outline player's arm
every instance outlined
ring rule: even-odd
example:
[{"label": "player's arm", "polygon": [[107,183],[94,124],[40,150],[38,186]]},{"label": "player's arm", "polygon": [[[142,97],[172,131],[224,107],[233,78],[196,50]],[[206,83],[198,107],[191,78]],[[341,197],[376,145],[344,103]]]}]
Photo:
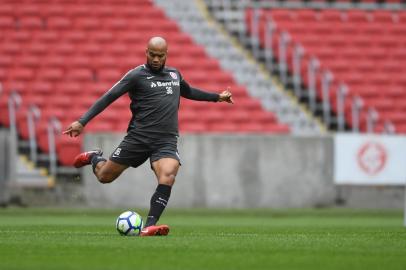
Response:
[{"label": "player's arm", "polygon": [[132,83],[132,75],[130,70],[119,82],[117,82],[114,86],[95,102],[85,114],[78,120],[72,123],[62,134],[67,134],[72,137],[77,137],[82,131],[85,125],[96,116],[100,113],[106,108],[113,102],[121,96],[127,92],[128,92],[131,87]]},{"label": "player's arm", "polygon": [[233,103],[232,95],[228,88],[227,90],[226,90],[219,94],[215,93],[206,92],[202,90],[196,88],[190,87],[190,86],[185,80],[181,80],[180,84],[180,88],[181,96],[185,98],[200,101],[224,102]]}]

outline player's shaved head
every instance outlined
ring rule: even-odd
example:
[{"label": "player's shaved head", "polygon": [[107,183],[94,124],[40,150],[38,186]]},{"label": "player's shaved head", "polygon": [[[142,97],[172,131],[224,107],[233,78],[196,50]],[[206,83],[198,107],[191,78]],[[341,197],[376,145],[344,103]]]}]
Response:
[{"label": "player's shaved head", "polygon": [[155,36],[157,37],[152,37],[149,41],[147,47],[147,49],[153,50],[162,51],[166,52],[167,50],[167,43],[165,39],[161,37]]},{"label": "player's shaved head", "polygon": [[158,72],[163,69],[165,65],[167,54],[167,50],[168,46],[166,41],[164,38],[160,37],[152,37],[148,42],[146,51],[147,63],[149,67],[152,71]]}]

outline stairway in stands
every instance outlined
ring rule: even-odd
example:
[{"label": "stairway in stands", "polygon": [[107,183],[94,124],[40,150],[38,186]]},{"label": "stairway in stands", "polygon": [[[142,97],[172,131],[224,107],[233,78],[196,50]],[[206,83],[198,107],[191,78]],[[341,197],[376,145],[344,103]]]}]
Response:
[{"label": "stairway in stands", "polygon": [[[203,1],[189,1],[177,0],[171,1],[159,0],[155,0],[156,5],[161,6],[168,16],[177,21],[183,31],[188,33],[194,40],[197,43],[205,47],[210,56],[217,59],[223,69],[228,71],[238,83],[246,87],[250,95],[261,101],[262,106],[266,109],[275,113],[279,121],[289,125],[293,134],[317,134],[321,132],[320,125],[304,110],[293,100],[281,90],[267,74],[261,70],[261,68],[243,49],[218,27],[210,17],[207,11]],[[236,107],[238,107],[240,100],[237,98]]]},{"label": "stairway in stands", "polygon": [[[295,49],[299,47],[303,48],[299,71],[302,91],[311,89],[309,63],[314,60],[319,63],[316,69],[316,92],[318,105],[316,110],[310,108],[313,113],[321,118],[326,126],[332,130],[359,130],[363,132],[387,132],[406,133],[405,107],[406,103],[406,89],[404,72],[406,47],[405,39],[406,33],[406,5],[400,1],[286,1],[238,1],[226,0],[222,1],[206,0],[213,15],[220,22],[246,46],[251,47],[255,44],[257,34],[254,29],[255,24],[253,18],[258,17],[259,58],[264,62],[266,43],[265,32],[272,32],[272,42],[273,70],[268,71],[280,76],[281,60],[280,55],[281,35],[285,37],[288,78],[285,85],[286,89],[291,90],[306,106],[311,95],[309,91],[296,92],[294,60]],[[344,85],[347,90],[344,100],[343,128],[338,127],[339,112],[338,105],[340,101],[337,95]],[[327,77],[328,83],[328,99],[323,98],[323,81]],[[324,117],[324,100],[328,100],[328,117]],[[354,106],[359,112],[359,117],[354,117]],[[332,122],[324,121],[331,118]],[[269,25],[273,30],[269,31]]]},{"label": "stairway in stands", "polygon": [[[175,21],[167,17],[164,11],[147,0],[132,1],[128,0],[61,0],[57,2],[16,0],[4,0],[0,6],[0,80],[4,90],[0,100],[0,124],[8,127],[7,99],[14,90],[23,98],[17,114],[17,125],[19,137],[23,140],[28,140],[27,112],[31,110],[31,105],[37,106],[41,112],[36,127],[36,136],[39,150],[47,154],[49,150],[47,130],[50,119],[57,118],[63,128],[83,114],[95,100],[106,91],[130,69],[145,62],[145,46],[151,36],[159,35],[168,39],[170,51],[168,64],[178,67],[187,81],[194,86],[217,92],[230,86],[238,105],[201,103],[182,99],[179,119],[181,132],[260,133],[290,133],[290,126],[280,122],[273,112],[263,110],[260,101],[250,96],[244,86],[238,84],[231,74],[220,66],[218,60],[208,55],[202,45],[196,44],[189,34],[181,31]],[[122,132],[126,129],[130,116],[128,97],[122,97],[91,122],[86,128],[86,132]],[[81,151],[81,137],[73,139],[58,133],[56,140],[56,150],[60,165],[70,166],[75,155]]]}]

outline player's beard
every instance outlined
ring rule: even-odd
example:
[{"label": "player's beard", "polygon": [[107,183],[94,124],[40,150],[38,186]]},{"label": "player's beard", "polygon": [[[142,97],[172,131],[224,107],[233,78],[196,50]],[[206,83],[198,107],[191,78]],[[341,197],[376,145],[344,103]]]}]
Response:
[{"label": "player's beard", "polygon": [[162,71],[165,66],[166,60],[164,60],[162,64],[159,68],[154,67],[151,62],[151,65],[147,60],[147,64],[151,71],[155,72],[153,73],[158,73]]}]

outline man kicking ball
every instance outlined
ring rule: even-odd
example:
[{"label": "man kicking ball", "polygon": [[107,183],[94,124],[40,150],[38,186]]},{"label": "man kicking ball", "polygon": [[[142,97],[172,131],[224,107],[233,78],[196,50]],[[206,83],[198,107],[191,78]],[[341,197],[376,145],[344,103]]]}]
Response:
[{"label": "man kicking ball", "polygon": [[146,63],[131,70],[109,90],[91,106],[89,110],[77,121],[73,122],[63,133],[75,137],[80,135],[86,124],[122,95],[128,93],[131,100],[131,106],[132,117],[127,130],[127,134],[119,145],[106,161],[101,150],[94,150],[82,153],[75,157],[74,166],[78,168],[91,164],[95,175],[101,183],[109,183],[113,181],[126,169],[130,166],[135,168],[142,165],[149,157],[152,169],[157,177],[158,185],[150,200],[150,208],[144,228],[140,236],[168,235],[170,226],[164,225],[156,225],[168,202],[171,192],[180,164],[180,158],[177,150],[178,128],[178,112],[180,96],[189,99],[201,101],[224,102],[233,103],[232,94],[227,90],[219,94],[206,92],[189,86],[177,69],[165,66],[168,48],[167,42],[161,37],[153,37],[148,42],[146,52]]}]

